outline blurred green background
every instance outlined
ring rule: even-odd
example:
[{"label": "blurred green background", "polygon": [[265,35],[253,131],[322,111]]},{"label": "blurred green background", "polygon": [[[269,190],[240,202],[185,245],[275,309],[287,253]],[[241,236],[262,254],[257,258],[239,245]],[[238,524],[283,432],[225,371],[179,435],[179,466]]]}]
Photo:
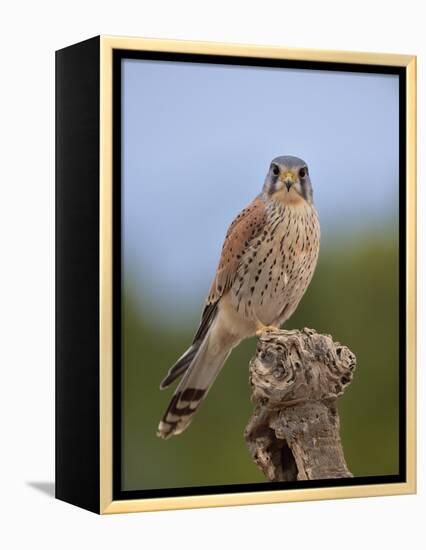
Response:
[{"label": "blurred green background", "polygon": [[[255,339],[246,340],[233,353],[188,430],[181,435],[165,441],[158,439],[155,434],[158,422],[173,391],[158,391],[158,385],[169,367],[189,344],[195,327],[183,316],[179,323],[160,327],[150,324],[150,311],[138,306],[129,281],[123,303],[124,395],[123,434],[123,490],[261,482],[265,480],[250,458],[243,440],[243,431],[252,411],[248,382],[248,363],[255,350]],[[336,241],[321,254],[316,274],[296,313],[286,325],[291,328],[312,327],[321,332],[332,334],[334,339],[350,347],[356,353],[358,365],[353,383],[339,403],[343,444],[348,466],[355,476],[395,474],[398,470],[398,261],[396,238],[390,229]]]}]

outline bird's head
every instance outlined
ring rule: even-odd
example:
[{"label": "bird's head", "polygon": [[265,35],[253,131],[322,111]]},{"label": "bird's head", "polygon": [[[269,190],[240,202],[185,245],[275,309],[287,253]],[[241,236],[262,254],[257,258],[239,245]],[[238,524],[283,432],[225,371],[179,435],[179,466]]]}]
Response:
[{"label": "bird's head", "polygon": [[313,193],[307,165],[302,159],[291,156],[280,156],[273,159],[270,165],[264,184],[263,191],[266,196],[285,204],[294,204],[301,203],[305,201],[311,205],[313,201]]}]

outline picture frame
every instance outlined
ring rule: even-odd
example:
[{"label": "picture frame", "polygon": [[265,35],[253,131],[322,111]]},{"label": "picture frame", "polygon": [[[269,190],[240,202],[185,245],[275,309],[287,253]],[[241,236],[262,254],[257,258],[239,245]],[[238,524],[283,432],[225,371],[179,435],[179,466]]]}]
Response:
[{"label": "picture frame", "polygon": [[[341,498],[415,493],[416,482],[415,463],[416,436],[415,425],[416,241],[416,57],[411,55],[293,49],[278,47],[101,36],[56,51],[56,498],[100,514]],[[201,64],[206,67],[225,66],[228,71],[236,67],[295,70],[323,73],[352,73],[356,75],[393,75],[398,81],[398,202],[399,238],[398,291],[399,295],[398,472],[394,474],[286,482],[204,485],[123,490],[122,407],[122,302],[123,189],[122,184],[123,155],[126,145],[122,138],[123,96],[123,64],[125,60],[142,60],[154,63]],[[158,385],[149,390],[158,392]]]}]

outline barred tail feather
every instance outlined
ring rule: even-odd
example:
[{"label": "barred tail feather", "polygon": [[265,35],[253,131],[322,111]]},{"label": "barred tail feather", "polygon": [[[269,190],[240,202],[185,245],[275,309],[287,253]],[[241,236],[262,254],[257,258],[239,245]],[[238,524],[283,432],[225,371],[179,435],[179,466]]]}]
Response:
[{"label": "barred tail feather", "polygon": [[172,382],[186,371],[190,366],[206,337],[213,322],[216,317],[218,302],[206,304],[203,312],[201,321],[193,340],[192,344],[170,369],[167,375],[161,383],[160,385],[160,389],[164,389],[169,386]]},{"label": "barred tail feather", "polygon": [[201,342],[197,342],[191,345],[172,367],[169,370],[167,375],[163,380],[160,385],[160,389],[164,389],[170,385],[177,378],[187,370],[194,358],[196,354],[200,347]]},{"label": "barred tail feather", "polygon": [[168,407],[159,425],[157,435],[165,439],[171,436],[180,434],[187,428],[199,406],[206,396],[227,358],[233,346],[226,342],[218,344],[214,330],[215,323],[213,323],[199,347],[191,363],[178,386]]}]

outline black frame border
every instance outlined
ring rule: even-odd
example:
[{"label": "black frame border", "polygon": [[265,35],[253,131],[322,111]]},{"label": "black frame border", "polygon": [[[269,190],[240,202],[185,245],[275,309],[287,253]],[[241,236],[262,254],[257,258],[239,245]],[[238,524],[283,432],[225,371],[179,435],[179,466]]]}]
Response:
[{"label": "black frame border", "polygon": [[100,120],[99,104],[100,100],[100,37],[95,37],[57,51],[55,57],[55,248],[55,497],[99,514],[100,483],[99,474],[100,463],[99,324],[99,246],[99,202],[100,152],[99,148]]},{"label": "black frame border", "polygon": [[[193,496],[285,490],[402,483],[407,481],[407,466],[406,462],[407,440],[406,427],[407,407],[406,398],[407,376],[406,361],[407,349],[406,336],[407,318],[406,274],[407,258],[407,221],[406,217],[407,197],[407,157],[406,153],[407,137],[407,95],[406,91],[407,75],[406,67],[333,62],[294,60],[236,56],[113,49],[113,102],[112,109],[113,131],[113,309],[113,500],[144,499],[166,497]],[[122,395],[121,348],[121,318],[122,314],[121,293],[122,280],[121,267],[121,241],[122,237],[121,216],[121,145],[122,79],[121,69],[123,59],[150,60],[261,67],[382,74],[392,74],[399,77],[399,474],[389,475],[306,481],[242,484],[153,489],[125,491],[121,489]]]}]

